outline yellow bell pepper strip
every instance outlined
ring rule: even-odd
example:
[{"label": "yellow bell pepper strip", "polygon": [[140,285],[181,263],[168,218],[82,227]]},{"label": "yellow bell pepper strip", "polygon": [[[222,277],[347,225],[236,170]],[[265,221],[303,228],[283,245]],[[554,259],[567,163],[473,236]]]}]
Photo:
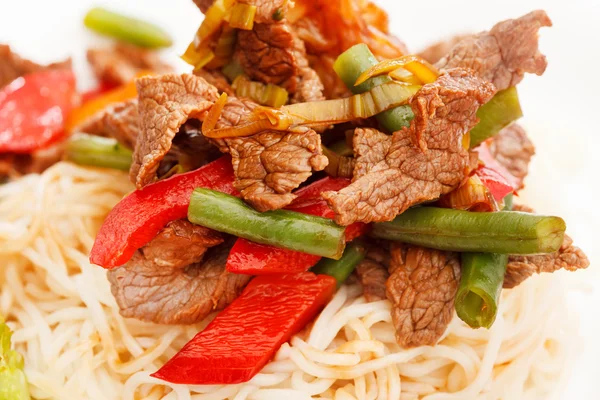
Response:
[{"label": "yellow bell pepper strip", "polygon": [[172,45],[172,40],[169,34],[161,28],[151,23],[134,18],[122,15],[102,8],[97,7],[91,9],[86,15],[84,19],[84,23],[86,27],[102,35],[109,36],[121,41],[130,43],[140,47],[153,48],[168,47]]},{"label": "yellow bell pepper strip", "polygon": [[100,111],[113,104],[131,99],[137,97],[137,91],[134,81],[133,81],[125,85],[110,90],[99,96],[94,98],[71,112],[65,125],[65,129],[69,134],[75,131],[77,127]]},{"label": "yellow bell pepper strip", "polygon": [[439,77],[439,71],[432,65],[416,55],[408,55],[395,59],[387,60],[380,62],[361,73],[354,84],[356,86],[361,84],[373,77],[378,76],[392,72],[400,68],[402,68],[410,72],[420,80],[422,84],[426,84],[434,82]]},{"label": "yellow bell pepper strip", "polygon": [[11,339],[12,333],[2,317],[0,315],[0,400],[29,400],[30,398],[27,380],[23,371],[24,365],[23,357],[17,352],[11,349]]}]

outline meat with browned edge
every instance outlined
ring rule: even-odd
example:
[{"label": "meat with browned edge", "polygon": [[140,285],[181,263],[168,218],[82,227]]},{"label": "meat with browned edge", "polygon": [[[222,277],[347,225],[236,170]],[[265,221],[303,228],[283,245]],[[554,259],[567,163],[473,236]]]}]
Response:
[{"label": "meat with browned edge", "polygon": [[454,314],[454,301],[460,280],[460,263],[458,254],[408,245],[394,244],[391,251],[390,277],[387,282],[387,297],[392,303],[392,320],[396,330],[396,340],[402,347],[407,348],[425,345],[435,345],[446,329]]},{"label": "meat with browned edge", "polygon": [[217,232],[192,224],[184,219],[170,223],[149,243],[137,251],[125,265],[108,272],[111,289],[123,316],[157,323],[172,324],[190,324],[200,321],[213,311],[220,310],[235,299],[249,280],[249,276],[229,273],[225,269],[225,263],[232,243],[223,243],[223,237]]},{"label": "meat with browned edge", "polygon": [[382,247],[383,243],[369,246],[367,254],[364,260],[357,265],[355,271],[359,281],[363,288],[363,294],[368,302],[380,301],[386,299],[386,282],[389,277],[390,255],[388,249]]},{"label": "meat with browned edge", "polygon": [[453,47],[449,54],[440,60],[436,65],[439,69],[468,68],[474,71],[479,76],[495,85],[498,91],[518,84],[523,78],[525,73],[534,73],[540,76],[545,71],[547,64],[545,56],[541,54],[538,48],[538,32],[541,27],[552,25],[551,21],[544,11],[537,10],[519,18],[503,21],[497,24],[488,32],[484,32],[466,38]]},{"label": "meat with browned edge", "polygon": [[490,152],[494,157],[509,173],[522,182],[527,175],[531,159],[535,153],[535,148],[524,129],[518,124],[513,124],[499,132],[490,142]]},{"label": "meat with browned edge", "polygon": [[21,76],[38,71],[46,69],[71,69],[72,67],[71,59],[68,59],[61,62],[49,64],[44,66],[23,58],[11,50],[10,46],[2,44],[0,44],[0,89],[15,79]]},{"label": "meat with browned edge", "polygon": [[443,74],[434,83],[426,85],[412,98],[411,104],[415,117],[410,126],[389,136],[372,129],[357,129],[353,140],[356,162],[352,184],[338,192],[325,192],[323,196],[336,213],[336,222],[345,226],[357,221],[366,222],[389,221],[412,205],[437,198],[458,186],[465,176],[470,154],[462,145],[462,138],[478,121],[476,115],[478,108],[489,100],[495,92],[493,85],[482,80],[461,69],[454,69]]}]

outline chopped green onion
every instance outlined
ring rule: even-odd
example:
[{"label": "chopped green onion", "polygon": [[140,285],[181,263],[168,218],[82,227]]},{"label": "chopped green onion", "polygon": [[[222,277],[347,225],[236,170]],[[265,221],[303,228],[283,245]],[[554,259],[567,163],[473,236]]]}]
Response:
[{"label": "chopped green onion", "polygon": [[168,33],[156,25],[138,19],[125,16],[102,8],[97,7],[90,10],[86,15],[84,19],[85,26],[98,33],[126,42],[143,47],[151,48],[168,47],[172,45],[172,40]]},{"label": "chopped green onion", "polygon": [[188,219],[193,223],[255,242],[335,259],[341,258],[345,247],[345,230],[329,219],[286,210],[279,210],[263,212],[258,212],[242,200],[230,195],[208,189],[198,188],[192,194],[188,211]]},{"label": "chopped green onion", "polygon": [[229,25],[234,28],[245,30],[251,30],[253,29],[255,14],[256,16],[257,7],[253,5],[250,5],[242,3],[238,3],[232,8],[229,21]]},{"label": "chopped green onion", "polygon": [[233,60],[226,65],[222,68],[222,72],[229,81],[229,82],[233,82],[236,78],[244,73],[243,69],[237,61]]},{"label": "chopped green onion", "polygon": [[273,84],[264,84],[260,82],[252,81],[243,75],[239,75],[233,81],[232,86],[238,97],[244,97],[252,99],[258,103],[266,106],[278,108],[286,104],[288,100],[288,93],[285,89]]},{"label": "chopped green onion", "polygon": [[115,139],[96,136],[83,133],[76,133],[69,138],[66,145],[65,158],[77,164],[123,170],[129,170],[131,163],[132,155],[132,151],[119,144]]},{"label": "chopped green onion", "polygon": [[0,315],[0,400],[30,400],[30,395],[27,380],[23,370],[24,366],[24,361],[22,356],[16,351],[11,349],[11,339],[12,333],[2,317]]}]

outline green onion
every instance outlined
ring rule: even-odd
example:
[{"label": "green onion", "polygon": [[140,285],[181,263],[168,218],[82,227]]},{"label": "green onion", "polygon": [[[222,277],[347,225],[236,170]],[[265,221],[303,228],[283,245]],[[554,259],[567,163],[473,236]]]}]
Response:
[{"label": "green onion", "polygon": [[83,133],[76,133],[69,138],[66,145],[65,158],[77,164],[123,170],[129,170],[131,163],[132,155],[132,151],[118,143],[115,139],[96,136]]},{"label": "green onion", "polygon": [[518,254],[552,253],[558,250],[562,244],[566,226],[564,221],[559,217],[535,215],[526,213],[508,211],[496,212],[472,212],[431,207],[416,207],[406,211],[390,222],[378,223],[373,224],[372,235],[379,238],[394,240],[436,249],[461,252],[476,252]]},{"label": "green onion", "polygon": [[342,256],[339,260],[335,260],[324,258],[316,265],[311,270],[316,274],[324,274],[332,276],[337,280],[338,286],[342,285],[358,264],[365,258],[367,251],[363,242],[357,240],[347,245],[345,250]]},{"label": "green onion", "polygon": [[253,29],[255,14],[256,16],[257,7],[253,5],[250,5],[242,3],[237,3],[232,7],[229,23],[231,27],[240,29],[245,30],[251,30]]},{"label": "green onion", "polygon": [[198,188],[192,194],[188,211],[188,219],[193,223],[250,240],[255,242],[335,259],[341,258],[345,247],[345,230],[328,219],[286,210],[267,211],[262,213],[255,210],[240,199],[230,195],[208,189]]},{"label": "green onion", "polygon": [[516,120],[523,116],[522,110],[520,104],[517,90],[514,86],[505,90],[499,92],[487,103],[479,108],[477,115],[480,121],[470,132],[471,141],[469,147],[474,148],[487,139],[495,135],[501,130]]},{"label": "green onion", "polygon": [[252,81],[244,75],[238,75],[232,83],[232,87],[235,91],[237,96],[249,98],[262,105],[278,108],[286,104],[288,100],[288,92],[283,88],[273,84],[264,84],[260,82]]},{"label": "green onion", "polygon": [[169,34],[159,27],[153,24],[138,19],[125,16],[102,8],[97,7],[90,10],[86,15],[84,19],[85,26],[98,33],[107,36],[142,47],[153,48],[168,47],[172,45],[172,40]]},{"label": "green onion", "polygon": [[237,61],[232,61],[223,67],[221,71],[229,81],[229,82],[233,82],[236,78],[244,73],[243,69]]}]

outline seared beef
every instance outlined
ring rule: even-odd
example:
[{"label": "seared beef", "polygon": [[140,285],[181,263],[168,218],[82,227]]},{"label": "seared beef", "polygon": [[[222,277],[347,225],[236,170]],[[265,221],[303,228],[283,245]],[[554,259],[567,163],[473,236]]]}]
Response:
[{"label": "seared beef", "polygon": [[461,69],[454,69],[442,74],[436,82],[424,86],[410,101],[415,117],[410,126],[389,136],[372,129],[357,129],[353,140],[356,162],[352,184],[338,192],[325,192],[323,196],[336,213],[336,222],[345,226],[355,222],[389,221],[412,205],[437,198],[458,186],[465,176],[470,154],[462,145],[462,138],[478,121],[476,115],[478,108],[492,97],[495,91],[493,86]]},{"label": "seared beef", "polygon": [[71,69],[71,61],[70,59],[60,62],[51,64],[44,66],[20,57],[18,54],[14,53],[8,45],[0,44],[0,89],[15,79],[23,75],[46,69]]},{"label": "seared beef", "polygon": [[224,268],[231,244],[225,244],[209,249],[222,243],[223,239],[220,234],[211,230],[181,220],[169,223],[151,242],[136,252],[130,261],[123,266],[108,272],[111,289],[123,316],[136,318],[157,323],[172,324],[190,324],[200,321],[213,311],[222,309],[236,298],[251,277],[228,273]]},{"label": "seared beef", "polygon": [[58,142],[44,148],[37,150],[30,154],[0,154],[0,184],[5,177],[14,179],[26,174],[42,172],[57,162],[61,160],[64,152],[64,142]]},{"label": "seared beef", "polygon": [[544,11],[538,10],[517,19],[504,21],[497,24],[488,32],[484,32],[467,38],[456,45],[447,56],[440,60],[436,65],[439,69],[464,68],[469,68],[482,78],[494,84],[499,91],[518,84],[522,80],[525,73],[533,73],[540,75],[545,71],[547,64],[545,56],[540,53],[538,47],[538,32],[541,27],[553,25]]},{"label": "seared beef", "polygon": [[387,297],[392,303],[392,320],[396,330],[396,340],[402,347],[407,348],[425,345],[435,345],[446,329],[454,314],[454,301],[460,280],[460,262],[457,254],[413,246],[393,244],[391,252],[390,277],[387,282]]},{"label": "seared beef", "polygon": [[234,96],[235,92],[227,80],[227,79],[220,70],[211,70],[202,69],[193,72],[195,75],[200,77],[206,80],[210,84],[216,87],[220,93],[225,93],[229,96]]},{"label": "seared beef", "polygon": [[180,128],[189,118],[201,119],[201,114],[209,110],[218,97],[218,90],[201,78],[187,74],[179,75],[167,74],[159,76],[138,78],[136,82],[139,100],[140,133],[136,143],[130,175],[133,182],[140,188],[154,181],[156,177],[156,173],[161,161],[170,150],[173,139]]},{"label": "seared beef", "polygon": [[355,270],[357,277],[363,288],[363,294],[368,302],[380,301],[386,299],[386,282],[389,276],[388,269],[390,265],[390,259],[389,250],[375,246],[371,246],[364,260],[358,264]]},{"label": "seared beef", "polygon": [[266,131],[247,138],[235,138],[225,139],[232,157],[236,179],[235,186],[241,192],[244,199],[259,211],[264,211],[282,208],[292,202],[296,196],[290,193],[311,176],[313,170],[319,171],[327,167],[327,158],[322,155],[320,137],[314,130],[301,133]]},{"label": "seared beef", "polygon": [[[292,202],[295,197],[291,192],[310,177],[313,171],[323,170],[327,164],[327,158],[322,155],[320,135],[312,130],[300,133],[267,131],[249,137],[229,138],[216,141],[222,150],[231,153],[234,170],[236,177],[235,186],[241,192],[244,199],[258,210],[263,211],[282,208]],[[217,128],[236,126],[241,123],[249,116],[256,104],[246,99],[229,98],[217,124]]]},{"label": "seared beef", "polygon": [[139,47],[122,43],[118,43],[111,48],[95,49],[88,50],[87,54],[87,58],[97,78],[102,81],[107,81],[119,85],[127,83],[133,80],[139,72],[146,71],[160,73],[167,73],[173,70],[171,66],[161,61],[157,53],[153,51]]},{"label": "seared beef", "polygon": [[[535,273],[551,273],[561,269],[565,269],[569,271],[575,271],[579,269],[586,269],[589,265],[589,260],[583,251],[574,245],[572,239],[567,235],[565,235],[563,243],[560,249],[556,253],[523,256],[519,255],[510,255],[504,282],[504,288],[513,288],[517,286]],[[521,205],[515,205],[514,210],[517,211],[533,213],[534,211],[529,207]]]},{"label": "seared beef", "polygon": [[430,63],[433,64],[437,63],[439,60],[448,55],[453,48],[459,43],[466,39],[471,37],[471,35],[458,35],[449,39],[440,41],[429,46],[417,54]]},{"label": "seared beef", "polygon": [[132,99],[127,101],[114,104],[106,108],[87,120],[74,130],[100,136],[111,137],[116,139],[126,147],[131,149],[135,148],[140,129],[139,122],[138,103],[138,99]]},{"label": "seared beef", "polygon": [[214,0],[193,0],[195,4],[199,7],[202,12],[202,13],[206,13],[206,12],[214,2]]},{"label": "seared beef", "polygon": [[518,179],[521,183],[527,175],[530,161],[535,152],[535,148],[533,144],[522,127],[517,124],[513,124],[504,129],[497,135],[493,139],[490,143],[490,151],[493,157],[513,176]]}]

